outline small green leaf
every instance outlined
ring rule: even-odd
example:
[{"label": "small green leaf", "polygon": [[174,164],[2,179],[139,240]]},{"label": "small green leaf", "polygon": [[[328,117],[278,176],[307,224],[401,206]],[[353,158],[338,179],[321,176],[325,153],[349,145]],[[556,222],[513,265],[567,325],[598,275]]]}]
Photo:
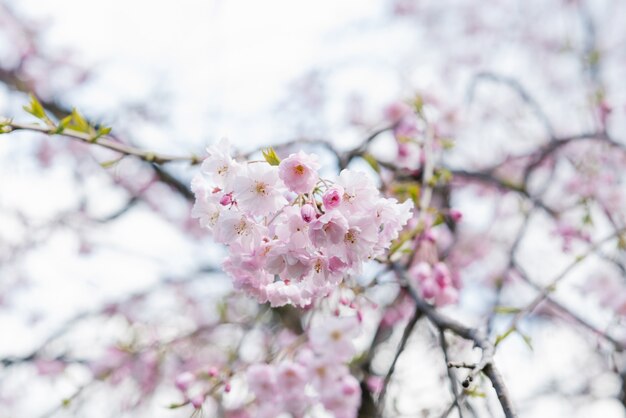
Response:
[{"label": "small green leaf", "polygon": [[455,142],[453,139],[449,138],[440,138],[440,142],[443,149],[445,150],[449,150],[455,147]]},{"label": "small green leaf", "polygon": [[103,136],[107,135],[111,132],[112,128],[108,127],[99,127],[95,135],[92,139],[92,141],[96,142],[95,141]]},{"label": "small green leaf", "polygon": [[72,116],[71,123],[67,127],[75,131],[84,133],[88,134],[92,137],[91,140],[95,142],[97,134],[95,130],[83,116],[79,113],[77,109],[74,108],[71,115]]},{"label": "small green leaf", "polygon": [[413,106],[415,111],[418,115],[422,115],[424,108],[425,103],[424,99],[421,95],[417,95],[414,100],[413,102]]},{"label": "small green leaf", "polygon": [[625,235],[621,235],[618,237],[618,241],[617,245],[618,249],[622,250],[626,250],[626,237]]},{"label": "small green leaf", "polygon": [[380,173],[380,167],[377,160],[370,154],[365,152],[362,156],[362,157],[372,168],[372,169],[378,173]]},{"label": "small green leaf", "polygon": [[29,104],[23,107],[24,110],[34,116],[38,119],[46,121],[49,121],[49,119],[45,112],[44,108],[36,97],[32,94],[30,94],[30,100]]},{"label": "small green leaf", "polygon": [[275,151],[272,147],[271,147],[264,150],[262,152],[263,156],[268,163],[273,166],[278,166],[280,163],[280,159],[277,155]]},{"label": "small green leaf", "polygon": [[432,226],[437,226],[443,224],[445,220],[445,216],[442,214],[438,212],[439,213],[436,213]]},{"label": "small green leaf", "polygon": [[0,134],[3,134],[8,133],[12,131],[11,122],[12,124],[12,119],[2,118],[0,118]]},{"label": "small green leaf", "polygon": [[471,397],[475,397],[486,398],[486,394],[475,389],[465,389],[464,392],[467,395]]},{"label": "small green leaf", "polygon": [[496,346],[505,339],[512,334],[515,330],[515,328],[509,328],[504,334],[500,335],[497,336],[494,345]]},{"label": "small green leaf", "polygon": [[521,310],[520,308],[504,306],[497,306],[494,308],[494,312],[500,314],[515,314],[520,312]]},{"label": "small green leaf", "polygon": [[73,117],[72,115],[67,115],[69,116],[64,117],[59,123],[55,132],[56,134],[60,134],[68,127],[71,122]]},{"label": "small green leaf", "polygon": [[121,157],[111,160],[100,163],[100,165],[101,167],[106,169],[111,168],[118,164],[120,161],[126,157],[126,155],[122,155]]}]

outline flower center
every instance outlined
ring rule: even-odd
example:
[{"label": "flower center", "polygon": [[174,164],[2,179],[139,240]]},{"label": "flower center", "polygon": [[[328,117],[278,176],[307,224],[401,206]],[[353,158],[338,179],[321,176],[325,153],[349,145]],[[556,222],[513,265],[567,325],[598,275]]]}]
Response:
[{"label": "flower center", "polygon": [[322,264],[321,260],[318,259],[315,264],[314,266],[315,272],[319,274],[322,270]]},{"label": "flower center", "polygon": [[333,341],[337,341],[341,340],[342,336],[342,335],[341,331],[337,330],[335,330],[331,332],[330,336]]},{"label": "flower center", "polygon": [[267,193],[267,186],[265,183],[261,182],[256,182],[255,189],[256,193],[260,195],[266,195]]},{"label": "flower center", "polygon": [[300,164],[296,166],[295,165],[294,170],[295,174],[299,175],[303,175],[305,171],[305,169],[303,165]]},{"label": "flower center", "polygon": [[245,219],[242,219],[239,223],[235,225],[235,230],[238,235],[248,235],[249,231],[248,225]]}]

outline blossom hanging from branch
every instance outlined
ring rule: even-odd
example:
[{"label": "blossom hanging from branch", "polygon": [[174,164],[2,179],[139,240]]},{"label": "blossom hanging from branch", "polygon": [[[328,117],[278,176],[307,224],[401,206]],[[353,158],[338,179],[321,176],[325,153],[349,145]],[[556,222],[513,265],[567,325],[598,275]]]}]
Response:
[{"label": "blossom hanging from branch", "polygon": [[280,161],[273,150],[264,154],[265,161],[238,162],[231,157],[228,142],[224,140],[208,149],[209,157],[202,163],[202,173],[193,178],[192,187],[196,200],[192,213],[219,243],[226,244],[229,250],[229,256],[224,263],[224,269],[232,277],[235,287],[253,296],[261,303],[269,302],[273,307],[288,304],[304,307],[327,295],[343,281],[361,272],[363,263],[383,255],[412,215],[413,203],[410,199],[400,204],[396,199],[382,197],[374,184],[365,174],[344,169],[335,181],[319,178],[317,156],[300,152]]}]

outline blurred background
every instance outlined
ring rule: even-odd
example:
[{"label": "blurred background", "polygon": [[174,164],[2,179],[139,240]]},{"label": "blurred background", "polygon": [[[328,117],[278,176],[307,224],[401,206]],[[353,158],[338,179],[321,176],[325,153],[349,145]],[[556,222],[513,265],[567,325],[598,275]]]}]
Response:
[{"label": "blurred background", "polygon": [[[22,109],[32,91],[55,116],[77,108],[91,121],[112,127],[114,138],[156,152],[203,155],[207,146],[226,136],[241,153],[288,142],[326,141],[343,151],[359,145],[370,133],[389,124],[388,106],[419,97],[432,107],[439,131],[456,144],[440,163],[452,171],[500,174],[503,179],[519,179],[520,162],[551,140],[602,131],[620,146],[566,149],[563,165],[532,177],[529,184],[559,216],[533,211],[527,199],[517,193],[464,183],[453,195],[453,205],[464,213],[457,260],[462,284],[460,303],[444,309],[466,323],[477,324],[493,313],[494,305],[519,306],[533,297],[532,289],[514,280],[501,292],[512,244],[520,247],[516,259],[538,283],[547,283],[567,265],[578,251],[625,225],[626,69],[626,3],[615,0],[491,0],[482,2],[463,0],[286,1],[203,0],[156,1],[1,0],[0,5],[0,115],[19,121],[33,121]],[[65,138],[18,132],[0,136],[0,387],[0,418],[84,416],[187,417],[191,412],[166,409],[178,393],[171,386],[173,362],[204,362],[221,355],[235,329],[212,331],[227,309],[231,318],[244,318],[256,309],[253,303],[230,293],[229,281],[218,270],[224,255],[190,218],[188,183],[199,168],[176,162],[160,168]],[[498,360],[522,417],[625,417],[623,352],[548,305],[523,322],[533,348],[514,335],[498,348]],[[626,343],[624,252],[612,249],[580,265],[554,297],[595,326]],[[441,416],[447,406],[447,388],[442,386],[426,324],[404,357],[395,392],[397,416]],[[381,161],[395,161],[396,144],[390,131],[372,143],[371,150]],[[400,336],[397,331],[381,350],[380,369],[384,370]],[[333,172],[333,156],[322,147],[309,146]],[[478,410],[500,414],[488,401],[476,399]],[[495,316],[494,333],[506,330],[506,320]],[[116,376],[99,373],[108,368],[124,369]],[[374,174],[366,163],[356,159],[353,165]],[[139,342],[150,349],[123,351]],[[163,360],[171,346],[178,360]]]}]

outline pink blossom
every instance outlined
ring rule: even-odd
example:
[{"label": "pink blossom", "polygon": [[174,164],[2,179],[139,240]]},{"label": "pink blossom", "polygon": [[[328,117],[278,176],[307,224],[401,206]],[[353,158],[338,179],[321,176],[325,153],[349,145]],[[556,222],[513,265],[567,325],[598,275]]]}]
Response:
[{"label": "pink blossom", "polygon": [[[234,162],[224,147],[213,147],[204,168],[209,180],[201,175],[194,178],[192,188],[196,198],[192,214],[200,220],[200,225],[212,232],[215,241],[227,245],[229,253],[222,267],[232,277],[234,287],[254,297],[261,303],[269,302],[273,307],[288,304],[304,307],[329,294],[343,279],[345,274],[360,272],[363,263],[383,253],[391,244],[411,216],[413,204],[409,201],[399,205],[396,200],[383,198],[371,179],[362,173],[343,170],[334,186],[322,196],[312,193],[304,199],[291,193],[281,179],[281,171],[291,189],[298,190],[299,185],[307,183],[307,189],[314,187],[319,166],[315,158],[303,153],[294,154],[284,160],[280,168],[261,162],[242,164]],[[224,170],[228,171],[227,179],[223,178]]]},{"label": "pink blossom", "polygon": [[309,155],[301,151],[296,154],[292,154],[287,158],[281,161],[279,167],[280,178],[290,190],[296,193],[308,193],[312,191],[319,179],[317,171],[320,167],[317,161],[317,156],[313,154]]},{"label": "pink blossom", "polygon": [[304,387],[308,380],[308,374],[305,368],[301,365],[287,360],[279,365],[277,371],[277,385],[280,391],[285,395],[294,392],[304,393]]},{"label": "pink blossom", "polygon": [[341,379],[326,387],[323,391],[321,396],[324,407],[337,418],[354,418],[357,414],[358,408],[361,401],[361,392],[359,382],[351,375],[344,375]]},{"label": "pink blossom", "polygon": [[240,173],[233,186],[235,194],[234,195],[239,207],[253,215],[257,215],[264,216],[276,212],[288,203],[283,194],[278,177],[278,170],[273,166],[266,164],[259,163],[257,164],[249,164],[244,172]]},{"label": "pink blossom", "polygon": [[316,218],[316,212],[314,207],[310,204],[306,204],[302,206],[301,211],[301,216],[303,220],[307,223],[309,223]]},{"label": "pink blossom", "polygon": [[452,220],[456,223],[460,222],[463,216],[461,212],[455,209],[451,209],[449,212],[449,215]]},{"label": "pink blossom", "polygon": [[379,394],[381,391],[383,387],[384,383],[384,379],[380,376],[371,375],[373,376],[367,376],[366,382],[368,389],[374,394]]},{"label": "pink blossom", "polygon": [[252,364],[247,370],[246,377],[250,388],[257,398],[258,400],[265,401],[274,400],[278,394],[277,377],[274,367],[268,364]]},{"label": "pink blossom", "polygon": [[223,206],[227,206],[232,204],[233,202],[232,196],[232,192],[230,193],[224,194],[220,199],[219,203]]},{"label": "pink blossom", "polygon": [[61,374],[65,369],[66,365],[62,361],[56,360],[37,359],[35,362],[36,369],[38,374],[42,376],[53,376]]},{"label": "pink blossom", "polygon": [[458,291],[454,285],[453,278],[447,266],[443,262],[436,263],[434,267],[425,262],[421,262],[413,266],[409,271],[409,276],[418,287],[422,296],[426,299],[434,300],[436,305],[441,306],[456,302],[458,298]]},{"label": "pink blossom", "polygon": [[355,349],[351,339],[357,333],[359,328],[357,317],[331,317],[329,318],[324,318],[323,322],[317,321],[312,327],[309,334],[312,348],[316,353],[325,357],[332,361],[340,362],[349,360],[355,353]]},{"label": "pink blossom", "polygon": [[201,175],[194,177],[191,185],[191,189],[195,196],[195,201],[192,210],[191,217],[199,219],[200,225],[210,231],[212,231],[219,219],[221,209],[215,200],[215,197],[208,190],[207,185],[203,180]]},{"label": "pink blossom", "polygon": [[198,394],[194,396],[189,400],[194,408],[197,409],[201,408],[205,401],[205,399],[206,399],[204,394]]},{"label": "pink blossom", "polygon": [[410,105],[402,101],[398,101],[390,104],[384,110],[384,116],[389,122],[394,123],[409,115],[413,114],[413,110]]},{"label": "pink blossom", "polygon": [[342,204],[339,209],[348,217],[352,214],[359,212],[363,212],[363,216],[370,211],[373,204],[378,200],[379,192],[370,177],[363,173],[345,169],[341,171],[336,185],[342,186],[344,193],[342,197]]},{"label": "pink blossom", "polygon": [[190,386],[190,385],[194,383],[196,379],[194,375],[192,373],[188,372],[183,372],[176,377],[175,382],[175,386],[181,391],[185,393]]},{"label": "pink blossom", "polygon": [[210,146],[207,148],[208,158],[205,159],[202,164],[202,171],[209,176],[214,184],[220,187],[229,189],[232,182],[237,175],[239,170],[241,169],[241,165],[234,160],[230,155],[230,145],[228,139],[222,139],[215,145]]},{"label": "pink blossom", "polygon": [[348,228],[348,223],[346,219],[342,214],[335,212],[329,212],[318,218],[310,224],[310,236],[311,240],[315,246],[320,247],[334,244],[338,244],[343,240]]},{"label": "pink blossom", "polygon": [[329,211],[336,208],[340,205],[344,191],[341,186],[335,186],[328,189],[324,194],[322,198],[323,203],[325,210]]}]

